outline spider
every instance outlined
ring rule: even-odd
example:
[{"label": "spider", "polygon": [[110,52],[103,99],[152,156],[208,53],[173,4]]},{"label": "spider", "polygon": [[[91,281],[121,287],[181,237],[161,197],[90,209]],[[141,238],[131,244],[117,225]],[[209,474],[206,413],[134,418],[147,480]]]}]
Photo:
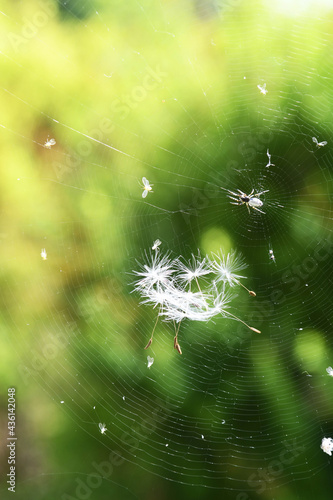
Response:
[{"label": "spider", "polygon": [[254,194],[254,189],[252,189],[251,193],[248,195],[241,191],[237,189],[238,193],[233,192],[229,190],[226,191],[230,194],[234,196],[229,196],[230,199],[235,201],[235,203],[231,202],[231,204],[237,205],[241,205],[245,204],[250,214],[250,207],[264,214],[266,213],[258,208],[263,206],[263,202],[258,198],[263,194],[270,190],[267,190]]}]

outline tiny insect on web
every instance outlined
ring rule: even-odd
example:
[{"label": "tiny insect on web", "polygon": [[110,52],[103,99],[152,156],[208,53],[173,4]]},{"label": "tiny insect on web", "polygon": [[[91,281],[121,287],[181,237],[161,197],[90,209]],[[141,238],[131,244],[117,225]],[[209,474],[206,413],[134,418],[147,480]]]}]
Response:
[{"label": "tiny insect on web", "polygon": [[266,88],[266,83],[265,83],[261,86],[262,85],[257,85],[257,87],[260,91],[261,94],[266,95],[268,91]]},{"label": "tiny insect on web", "polygon": [[99,425],[98,423],[101,434],[104,434],[106,431],[107,430],[106,425],[105,423],[99,423]]},{"label": "tiny insect on web", "polygon": [[48,149],[51,149],[51,145],[52,146],[56,144],[56,142],[54,138],[49,139],[49,137],[45,143],[44,142],[44,147]]},{"label": "tiny insect on web", "polygon": [[315,143],[317,147],[322,147],[326,145],[327,145],[327,141],[318,142],[318,140],[314,137],[312,137],[312,141]]},{"label": "tiny insect on web", "polygon": [[149,181],[144,177],[142,177],[142,179],[143,187],[142,185],[143,190],[142,194],[142,198],[145,198],[147,196],[148,192],[153,192],[152,190],[152,186],[154,185],[150,185]]},{"label": "tiny insect on web", "polygon": [[157,251],[158,251],[160,244],[161,246],[161,241],[158,239],[154,241],[152,248],[152,250]]},{"label": "tiny insect on web", "polygon": [[154,358],[149,356],[147,356],[147,368],[148,368],[151,369],[149,368],[153,365],[154,361]]},{"label": "tiny insect on web", "polygon": [[271,166],[275,166],[275,164],[272,164],[271,161],[271,156],[273,156],[269,153],[269,149],[267,149],[267,154],[266,152],[269,161],[268,162],[266,165],[267,168]]}]

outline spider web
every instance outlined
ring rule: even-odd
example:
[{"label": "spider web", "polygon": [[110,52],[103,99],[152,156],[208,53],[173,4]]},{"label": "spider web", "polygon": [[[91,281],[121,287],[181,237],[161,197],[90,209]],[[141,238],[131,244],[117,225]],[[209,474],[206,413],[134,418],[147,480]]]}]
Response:
[{"label": "spider web", "polygon": [[[330,273],[332,254],[332,58],[331,11],[323,5],[292,6],[252,2],[118,2],[73,2],[13,4],[6,1],[1,14],[6,36],[0,47],[3,73],[1,139],[5,163],[3,189],[3,259],[11,270],[3,280],[3,328],[9,340],[3,339],[7,362],[17,365],[17,391],[27,407],[17,431],[31,465],[21,464],[17,495],[55,495],[59,498],[143,498],[151,495],[230,498],[240,500],[260,498],[330,498],[332,482],[328,456],[320,449],[321,438],[333,435],[331,381],[325,370],[332,362],[332,281]],[[180,328],[181,357],[173,348],[174,327],[159,321],[151,348],[144,350],[155,323],[157,311],[139,304],[141,299],[132,292],[133,273],[157,239],[161,240],[160,252],[189,258],[192,253],[236,249],[248,262],[246,285],[257,292],[254,299],[241,290],[233,303],[232,312],[263,332],[259,335],[249,332],[242,324],[222,318],[202,324],[185,323]],[[231,204],[227,190],[260,193],[264,214]],[[24,430],[36,437],[38,425],[47,445],[24,438]],[[143,199],[141,177],[146,176],[153,190]],[[50,149],[43,147],[49,136],[57,141]],[[36,415],[36,411],[54,423],[55,429]],[[40,249],[46,247],[47,262],[41,260]],[[105,424],[107,430],[101,435],[98,424]],[[328,142],[319,147],[312,138]]]}]

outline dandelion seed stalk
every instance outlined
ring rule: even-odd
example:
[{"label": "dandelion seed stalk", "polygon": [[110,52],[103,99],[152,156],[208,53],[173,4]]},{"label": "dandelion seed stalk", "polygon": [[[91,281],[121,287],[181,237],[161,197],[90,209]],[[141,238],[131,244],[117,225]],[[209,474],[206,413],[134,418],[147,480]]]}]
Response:
[{"label": "dandelion seed stalk", "polygon": [[242,320],[233,314],[228,311],[225,311],[225,315],[226,314],[232,317],[243,324],[248,328],[253,331],[257,333],[261,333],[261,331],[250,326]]},{"label": "dandelion seed stalk", "polygon": [[150,338],[147,344],[144,348],[144,349],[148,349],[151,346],[153,339],[154,332],[156,328],[159,318],[159,314],[158,314],[156,319],[152,333]]},{"label": "dandelion seed stalk", "polygon": [[239,285],[243,287],[250,295],[255,297],[256,295],[257,294],[253,291],[251,291],[246,287],[244,287],[246,286],[242,284],[239,280],[235,279],[235,282]]}]

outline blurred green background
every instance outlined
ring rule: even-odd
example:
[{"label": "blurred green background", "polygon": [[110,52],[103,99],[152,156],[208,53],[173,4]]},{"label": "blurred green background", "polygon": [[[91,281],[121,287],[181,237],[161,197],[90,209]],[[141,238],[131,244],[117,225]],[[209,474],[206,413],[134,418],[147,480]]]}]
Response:
[{"label": "blurred green background", "polygon": [[[1,253],[1,498],[10,498],[7,489],[7,388],[15,386],[17,403],[17,473],[16,498],[53,499],[163,498],[290,499],[331,499],[332,478],[328,456],[320,448],[321,438],[333,435],[333,388],[325,369],[332,363],[332,147],[332,13],[330,3],[211,1],[16,1],[2,0],[1,37],[0,131],[2,172],[0,249]],[[254,300],[240,291],[231,311],[263,332],[260,336],[250,333],[238,323],[226,319],[204,324],[182,324],[180,336],[183,356],[173,351],[173,327],[160,321],[150,351],[143,350],[151,334],[157,310],[140,305],[140,297],[132,292],[133,274],[157,238],[162,240],[162,250],[189,258],[191,253],[238,249],[248,262],[247,285],[258,293]],[[266,215],[248,213],[245,207],[233,207],[220,187],[249,191],[270,189],[264,199]],[[153,185],[153,193],[142,199],[141,177],[146,176]],[[316,147],[311,137],[329,141],[326,147]],[[153,367],[147,369],[147,354],[154,357]],[[48,149],[44,143],[53,137],[57,143]],[[274,165],[266,168],[268,148]],[[97,424],[106,423],[107,431],[102,435]],[[276,264],[269,259],[269,249],[274,249]],[[267,84],[266,96],[256,86]],[[48,257],[44,262],[40,254],[44,247]]]}]

